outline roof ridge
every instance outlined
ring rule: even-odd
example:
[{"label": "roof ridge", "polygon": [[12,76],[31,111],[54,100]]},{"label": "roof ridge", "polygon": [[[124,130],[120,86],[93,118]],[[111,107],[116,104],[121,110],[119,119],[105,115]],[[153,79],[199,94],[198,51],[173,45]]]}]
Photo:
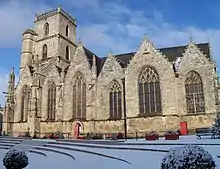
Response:
[{"label": "roof ridge", "polygon": [[[158,48],[158,50],[165,49],[176,48],[187,47],[189,45],[185,44],[187,45],[182,45],[176,46],[166,47]],[[207,43],[195,43],[196,45],[200,45],[209,44],[209,42],[205,42]]]}]

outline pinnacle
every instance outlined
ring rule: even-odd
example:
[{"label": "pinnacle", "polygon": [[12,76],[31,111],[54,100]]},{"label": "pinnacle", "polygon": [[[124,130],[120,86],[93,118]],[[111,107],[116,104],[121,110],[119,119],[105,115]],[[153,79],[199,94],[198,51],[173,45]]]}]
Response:
[{"label": "pinnacle", "polygon": [[11,75],[12,74],[14,74],[14,67],[12,67]]},{"label": "pinnacle", "polygon": [[113,56],[113,54],[112,49],[109,49],[108,56],[109,58],[109,56]]},{"label": "pinnacle", "polygon": [[192,36],[189,37],[190,43],[191,43],[195,42],[194,41]]}]

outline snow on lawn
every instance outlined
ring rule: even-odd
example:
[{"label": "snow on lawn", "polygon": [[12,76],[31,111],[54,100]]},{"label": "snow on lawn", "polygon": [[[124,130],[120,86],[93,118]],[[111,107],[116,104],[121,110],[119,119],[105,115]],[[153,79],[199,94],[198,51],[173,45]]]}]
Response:
[{"label": "snow on lawn", "polygon": [[[56,149],[70,154],[74,156],[76,160],[74,160],[67,156],[53,153],[52,152],[42,151],[48,155],[46,157],[36,154],[31,153],[27,153],[30,163],[26,169],[39,169],[37,168],[46,169],[50,168],[57,169],[63,168],[68,169],[72,169],[76,168],[85,169],[95,169],[99,168],[106,169],[118,168],[135,169],[147,169],[145,168],[154,169],[160,169],[160,163],[166,152],[154,152],[150,151],[130,150],[122,150],[112,149],[98,148],[86,147],[88,145],[100,146],[111,147],[118,148],[116,147],[137,148],[148,149],[165,150],[169,150],[170,148],[182,146],[177,144],[219,144],[219,145],[200,145],[211,154],[217,165],[217,169],[220,169],[220,158],[217,158],[220,154],[220,139],[212,139],[206,138],[199,140],[197,140],[196,136],[185,136],[177,140],[170,141],[162,139],[155,141],[147,141],[143,139],[138,140],[128,140],[121,145],[116,145],[112,144],[110,145],[106,145],[87,143],[72,143],[72,145],[56,145],[54,146],[67,147],[89,151],[98,153],[119,158],[127,161],[131,163],[131,164],[121,161],[114,159],[109,159],[109,158],[71,150]],[[1,160],[4,156],[7,151],[5,150],[0,150],[0,168],[4,168]],[[162,144],[172,144],[170,145],[160,145]],[[153,145],[146,145],[148,144],[155,144]],[[82,145],[78,147],[77,145]],[[85,147],[80,147],[83,146],[84,144]],[[129,143],[129,145],[125,144]]]}]

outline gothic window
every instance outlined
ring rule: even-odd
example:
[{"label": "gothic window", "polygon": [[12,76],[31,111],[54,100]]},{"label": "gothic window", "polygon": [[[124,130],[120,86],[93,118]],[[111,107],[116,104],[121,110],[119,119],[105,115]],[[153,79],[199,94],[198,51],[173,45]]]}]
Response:
[{"label": "gothic window", "polygon": [[187,109],[187,113],[191,114],[192,113],[198,113],[205,112],[205,102],[204,98],[203,87],[202,80],[200,76],[197,72],[193,71],[190,71],[187,75],[185,81],[185,85],[186,99]]},{"label": "gothic window", "polygon": [[66,52],[65,56],[66,54],[66,59],[69,60],[70,59],[69,56],[69,48],[70,47],[66,46]]},{"label": "gothic window", "polygon": [[69,28],[67,24],[66,29],[66,36],[69,37]]},{"label": "gothic window", "polygon": [[121,87],[119,83],[117,81],[113,80],[110,84],[109,101],[110,118],[112,120],[118,120],[122,118],[122,92]]},{"label": "gothic window", "polygon": [[85,120],[86,118],[86,82],[84,77],[80,72],[76,73],[74,77],[73,92],[73,119],[78,119]]},{"label": "gothic window", "polygon": [[22,89],[21,92],[22,92],[21,95],[21,115],[20,119],[22,122],[27,121],[28,117],[28,107],[30,100],[30,96],[31,92],[29,87],[25,85]]},{"label": "gothic window", "polygon": [[49,35],[49,24],[47,22],[44,27],[44,33],[45,35]]},{"label": "gothic window", "polygon": [[47,104],[48,108],[47,113],[47,119],[50,120],[55,120],[56,110],[56,86],[54,82],[49,82],[48,85],[48,97]]},{"label": "gothic window", "polygon": [[47,45],[45,44],[43,45],[42,54],[42,58],[45,59],[47,58]]},{"label": "gothic window", "polygon": [[150,116],[162,113],[161,97],[160,84],[159,77],[155,69],[149,66],[146,66],[142,68],[138,78],[138,83],[139,103],[139,116]]}]

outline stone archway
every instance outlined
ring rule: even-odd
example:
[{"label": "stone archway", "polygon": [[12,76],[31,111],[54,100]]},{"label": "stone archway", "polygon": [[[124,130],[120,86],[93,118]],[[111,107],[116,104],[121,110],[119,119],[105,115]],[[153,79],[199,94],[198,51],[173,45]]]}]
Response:
[{"label": "stone archway", "polygon": [[82,122],[78,121],[77,121],[73,123],[73,138],[76,139],[77,139],[79,135],[82,131],[83,130],[83,126]]}]

